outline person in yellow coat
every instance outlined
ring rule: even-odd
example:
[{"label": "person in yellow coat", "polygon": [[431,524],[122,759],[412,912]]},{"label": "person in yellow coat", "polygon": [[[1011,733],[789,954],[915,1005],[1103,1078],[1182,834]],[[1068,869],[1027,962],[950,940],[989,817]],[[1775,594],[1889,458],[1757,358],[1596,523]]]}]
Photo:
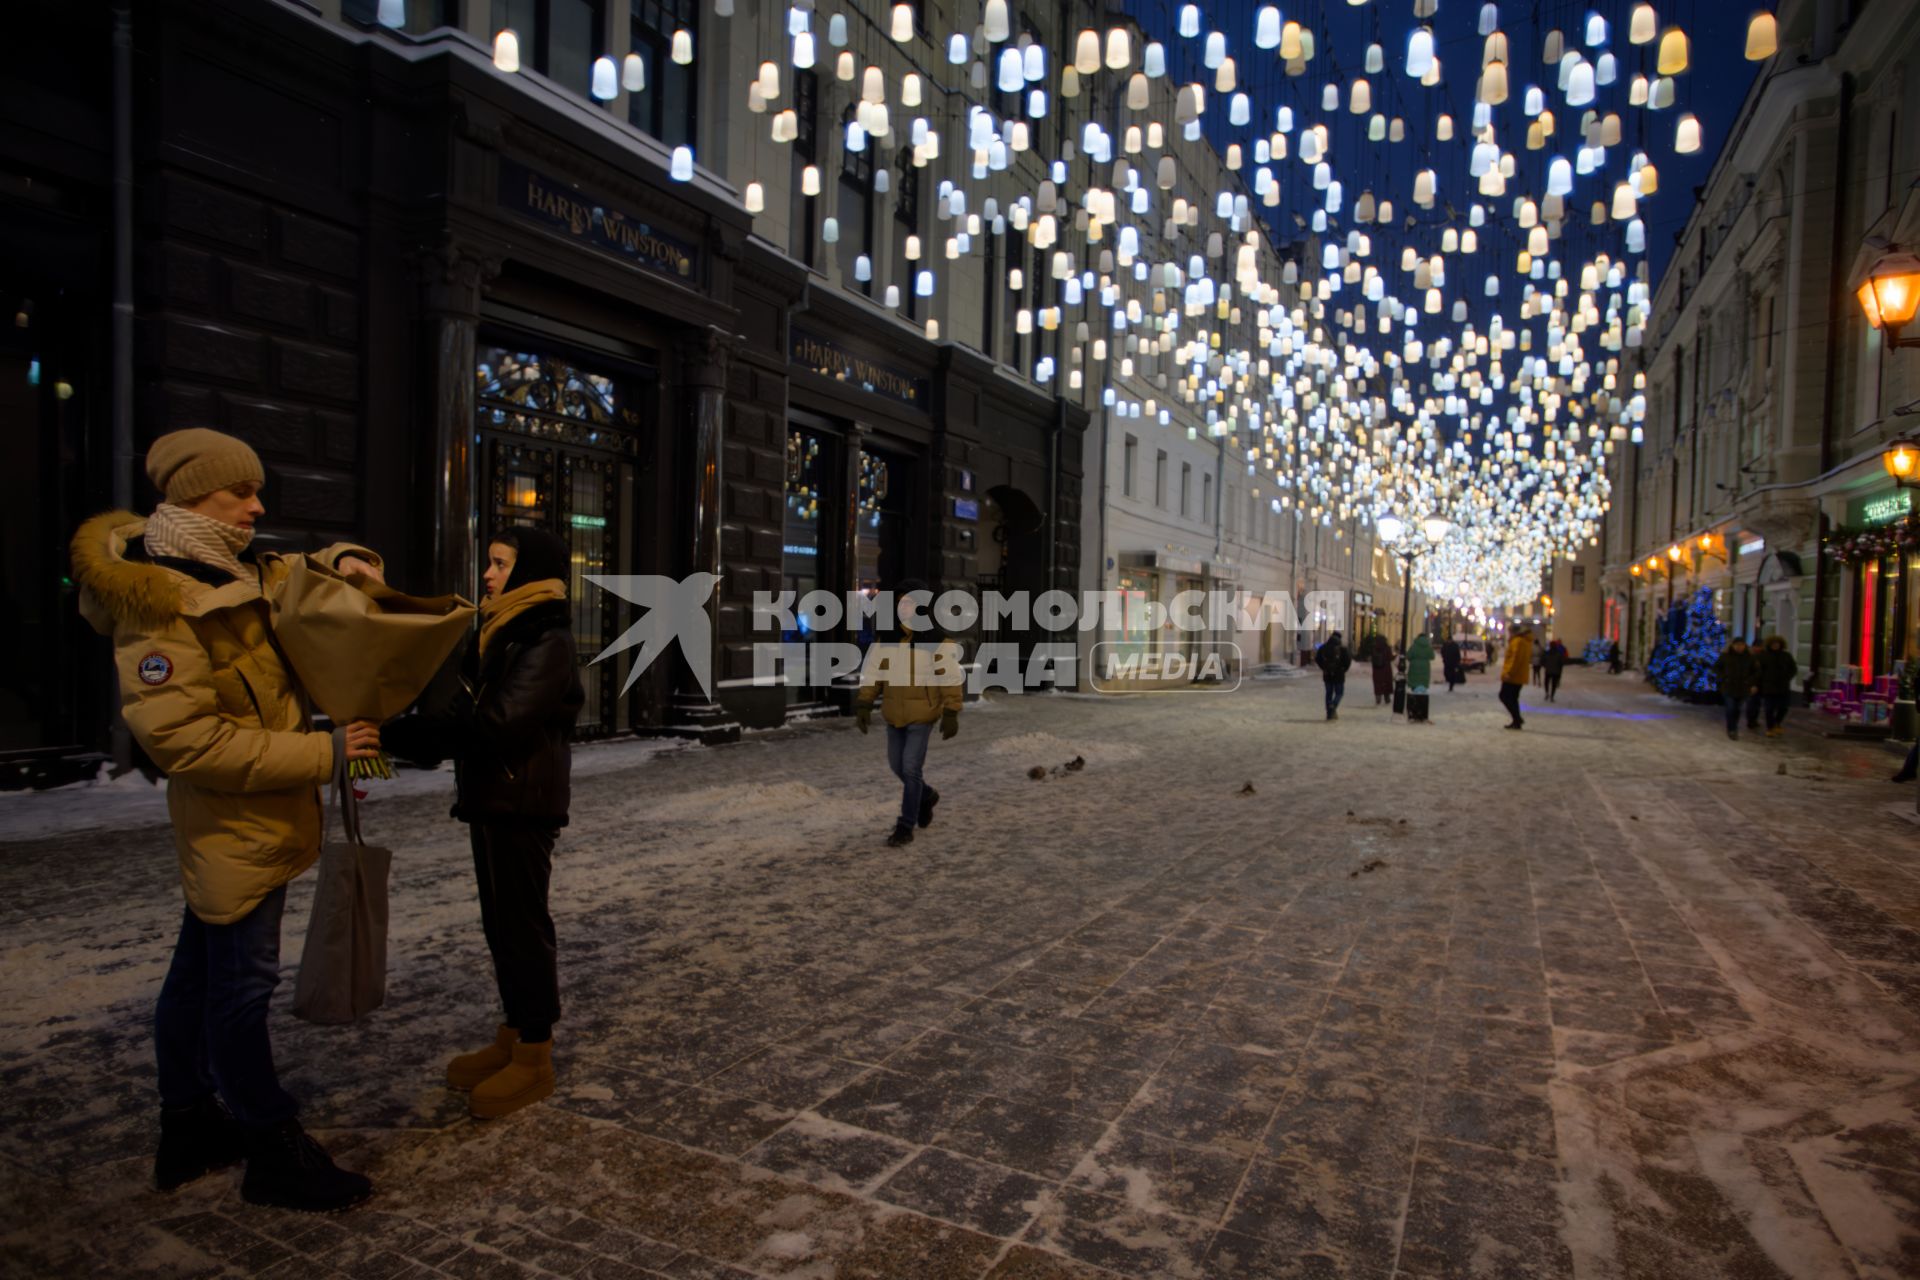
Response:
[{"label": "person in yellow coat", "polygon": [[924,633],[929,624],[919,613],[929,597],[927,585],[919,579],[903,580],[894,592],[903,635],[897,644],[875,645],[867,651],[854,712],[861,733],[869,732],[873,702],[883,689],[882,713],[886,722],[889,767],[902,784],[901,810],[886,844],[896,847],[912,843],[915,829],[929,826],[940,794],[923,780],[924,762],[936,723],[944,740],[955,736],[964,696],[965,673],[959,647],[950,641],[914,644],[914,635]]},{"label": "person in yellow coat", "polygon": [[[166,497],[148,518],[116,510],[83,523],[70,546],[82,613],[95,629],[112,637],[123,719],[139,746],[168,779],[167,796],[187,909],[154,1015],[162,1130],[154,1177],[163,1191],[245,1158],[244,1197],[250,1202],[311,1211],[345,1209],[371,1193],[367,1178],[338,1168],[296,1119],[297,1105],[277,1081],[267,1028],[269,1001],[278,981],[280,929],[287,884],[316,861],[322,844],[322,789],[342,761],[378,755],[378,726],[360,721],[328,734],[311,732],[308,700],[271,636],[270,603],[290,573],[288,558],[251,550],[265,476],[259,458],[245,442],[215,431],[191,428],[161,436],[145,456],[148,475]],[[381,579],[382,560],[366,548],[338,543],[316,554],[331,568]]]},{"label": "person in yellow coat", "polygon": [[1528,683],[1532,664],[1533,638],[1529,630],[1516,627],[1511,635],[1507,654],[1502,669],[1499,699],[1510,715],[1510,723],[1505,727],[1512,730],[1521,730],[1524,724],[1519,701],[1520,690]]}]

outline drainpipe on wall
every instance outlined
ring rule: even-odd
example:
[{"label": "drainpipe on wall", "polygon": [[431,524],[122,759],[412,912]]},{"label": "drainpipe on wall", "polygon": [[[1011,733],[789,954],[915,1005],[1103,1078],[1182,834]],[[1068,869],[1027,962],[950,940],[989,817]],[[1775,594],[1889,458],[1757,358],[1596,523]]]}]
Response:
[{"label": "drainpipe on wall", "polygon": [[[111,16],[112,64],[112,141],[113,297],[111,311],[111,452],[112,498],[115,509],[132,510],[134,502],[135,453],[133,427],[133,344],[134,312],[132,264],[134,201],[132,138],[133,60],[130,6],[122,0],[114,5]],[[132,739],[117,709],[113,714],[111,741],[115,775],[132,768]]]},{"label": "drainpipe on wall", "polygon": [[[1834,185],[1830,245],[1830,278],[1823,386],[1819,474],[1826,475],[1833,466],[1837,383],[1845,262],[1839,240],[1846,216],[1845,197],[1850,148],[1851,105],[1854,88],[1850,73],[1840,72],[1836,177]],[[1827,649],[1822,625],[1824,608],[1831,585],[1824,545],[1830,530],[1830,521],[1822,505],[1817,524],[1812,636],[1810,645],[1808,677],[1804,688],[1810,693],[1821,676]],[[1833,620],[1836,647],[1841,619],[1836,601]]]}]

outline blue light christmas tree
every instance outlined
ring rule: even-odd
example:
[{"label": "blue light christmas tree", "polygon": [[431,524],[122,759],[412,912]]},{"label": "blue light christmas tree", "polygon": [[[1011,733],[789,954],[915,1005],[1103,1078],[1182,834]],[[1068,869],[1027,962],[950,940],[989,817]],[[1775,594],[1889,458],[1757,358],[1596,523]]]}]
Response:
[{"label": "blue light christmas tree", "polygon": [[1701,587],[1687,603],[1671,610],[1660,649],[1648,665],[1648,677],[1667,697],[1698,702],[1713,701],[1719,697],[1719,686],[1712,667],[1727,644],[1727,628],[1715,617],[1711,589]]}]

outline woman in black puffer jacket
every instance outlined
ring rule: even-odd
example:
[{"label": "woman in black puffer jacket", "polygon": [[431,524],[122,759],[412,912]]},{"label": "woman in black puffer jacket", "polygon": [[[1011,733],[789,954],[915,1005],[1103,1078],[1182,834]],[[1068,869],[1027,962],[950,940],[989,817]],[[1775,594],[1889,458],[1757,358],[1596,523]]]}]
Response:
[{"label": "woman in black puffer jacket", "polygon": [[492,1046],[453,1058],[446,1071],[449,1087],[470,1091],[470,1112],[495,1119],[553,1093],[552,1029],[560,1014],[555,931],[547,903],[553,853],[559,828],[567,824],[570,793],[570,735],[583,701],[567,598],[569,552],[563,540],[544,530],[519,526],[503,531],[491,542],[478,642],[468,654],[461,686],[447,709],[398,719],[383,730],[390,752],[413,759],[455,758],[458,794],[452,815],[469,824],[483,923],[505,1016]]}]

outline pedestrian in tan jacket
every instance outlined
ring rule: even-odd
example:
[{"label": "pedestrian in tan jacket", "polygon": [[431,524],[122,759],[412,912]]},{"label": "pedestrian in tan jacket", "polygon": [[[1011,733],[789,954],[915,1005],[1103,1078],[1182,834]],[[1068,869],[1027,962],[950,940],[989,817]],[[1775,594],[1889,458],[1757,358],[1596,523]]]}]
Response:
[{"label": "pedestrian in tan jacket", "polygon": [[950,641],[914,643],[931,626],[920,612],[930,595],[925,582],[908,578],[895,587],[896,609],[902,629],[899,642],[871,647],[866,656],[854,712],[861,733],[869,732],[872,705],[879,694],[886,723],[889,767],[902,783],[902,803],[896,826],[885,842],[894,847],[912,843],[915,827],[929,827],[940,794],[923,780],[924,761],[936,723],[944,740],[955,736],[964,694],[965,673],[959,647]]},{"label": "pedestrian in tan jacket", "polygon": [[[245,1158],[244,1197],[251,1202],[314,1211],[345,1209],[371,1193],[367,1178],[337,1168],[296,1119],[296,1104],[277,1082],[267,1028],[268,1003],[278,981],[280,928],[287,883],[314,864],[322,845],[322,789],[342,761],[378,754],[378,726],[360,721],[329,734],[311,732],[308,701],[274,641],[269,606],[290,572],[286,556],[250,551],[265,476],[255,451],[238,439],[203,428],[159,437],[147,453],[147,473],[166,498],[149,518],[113,511],[83,523],[71,545],[86,620],[113,640],[123,719],[138,744],[168,778],[167,794],[187,910],[154,1016],[162,1133],[154,1174],[163,1191]],[[317,554],[329,567],[381,578],[381,558],[364,548],[339,543]]]}]

